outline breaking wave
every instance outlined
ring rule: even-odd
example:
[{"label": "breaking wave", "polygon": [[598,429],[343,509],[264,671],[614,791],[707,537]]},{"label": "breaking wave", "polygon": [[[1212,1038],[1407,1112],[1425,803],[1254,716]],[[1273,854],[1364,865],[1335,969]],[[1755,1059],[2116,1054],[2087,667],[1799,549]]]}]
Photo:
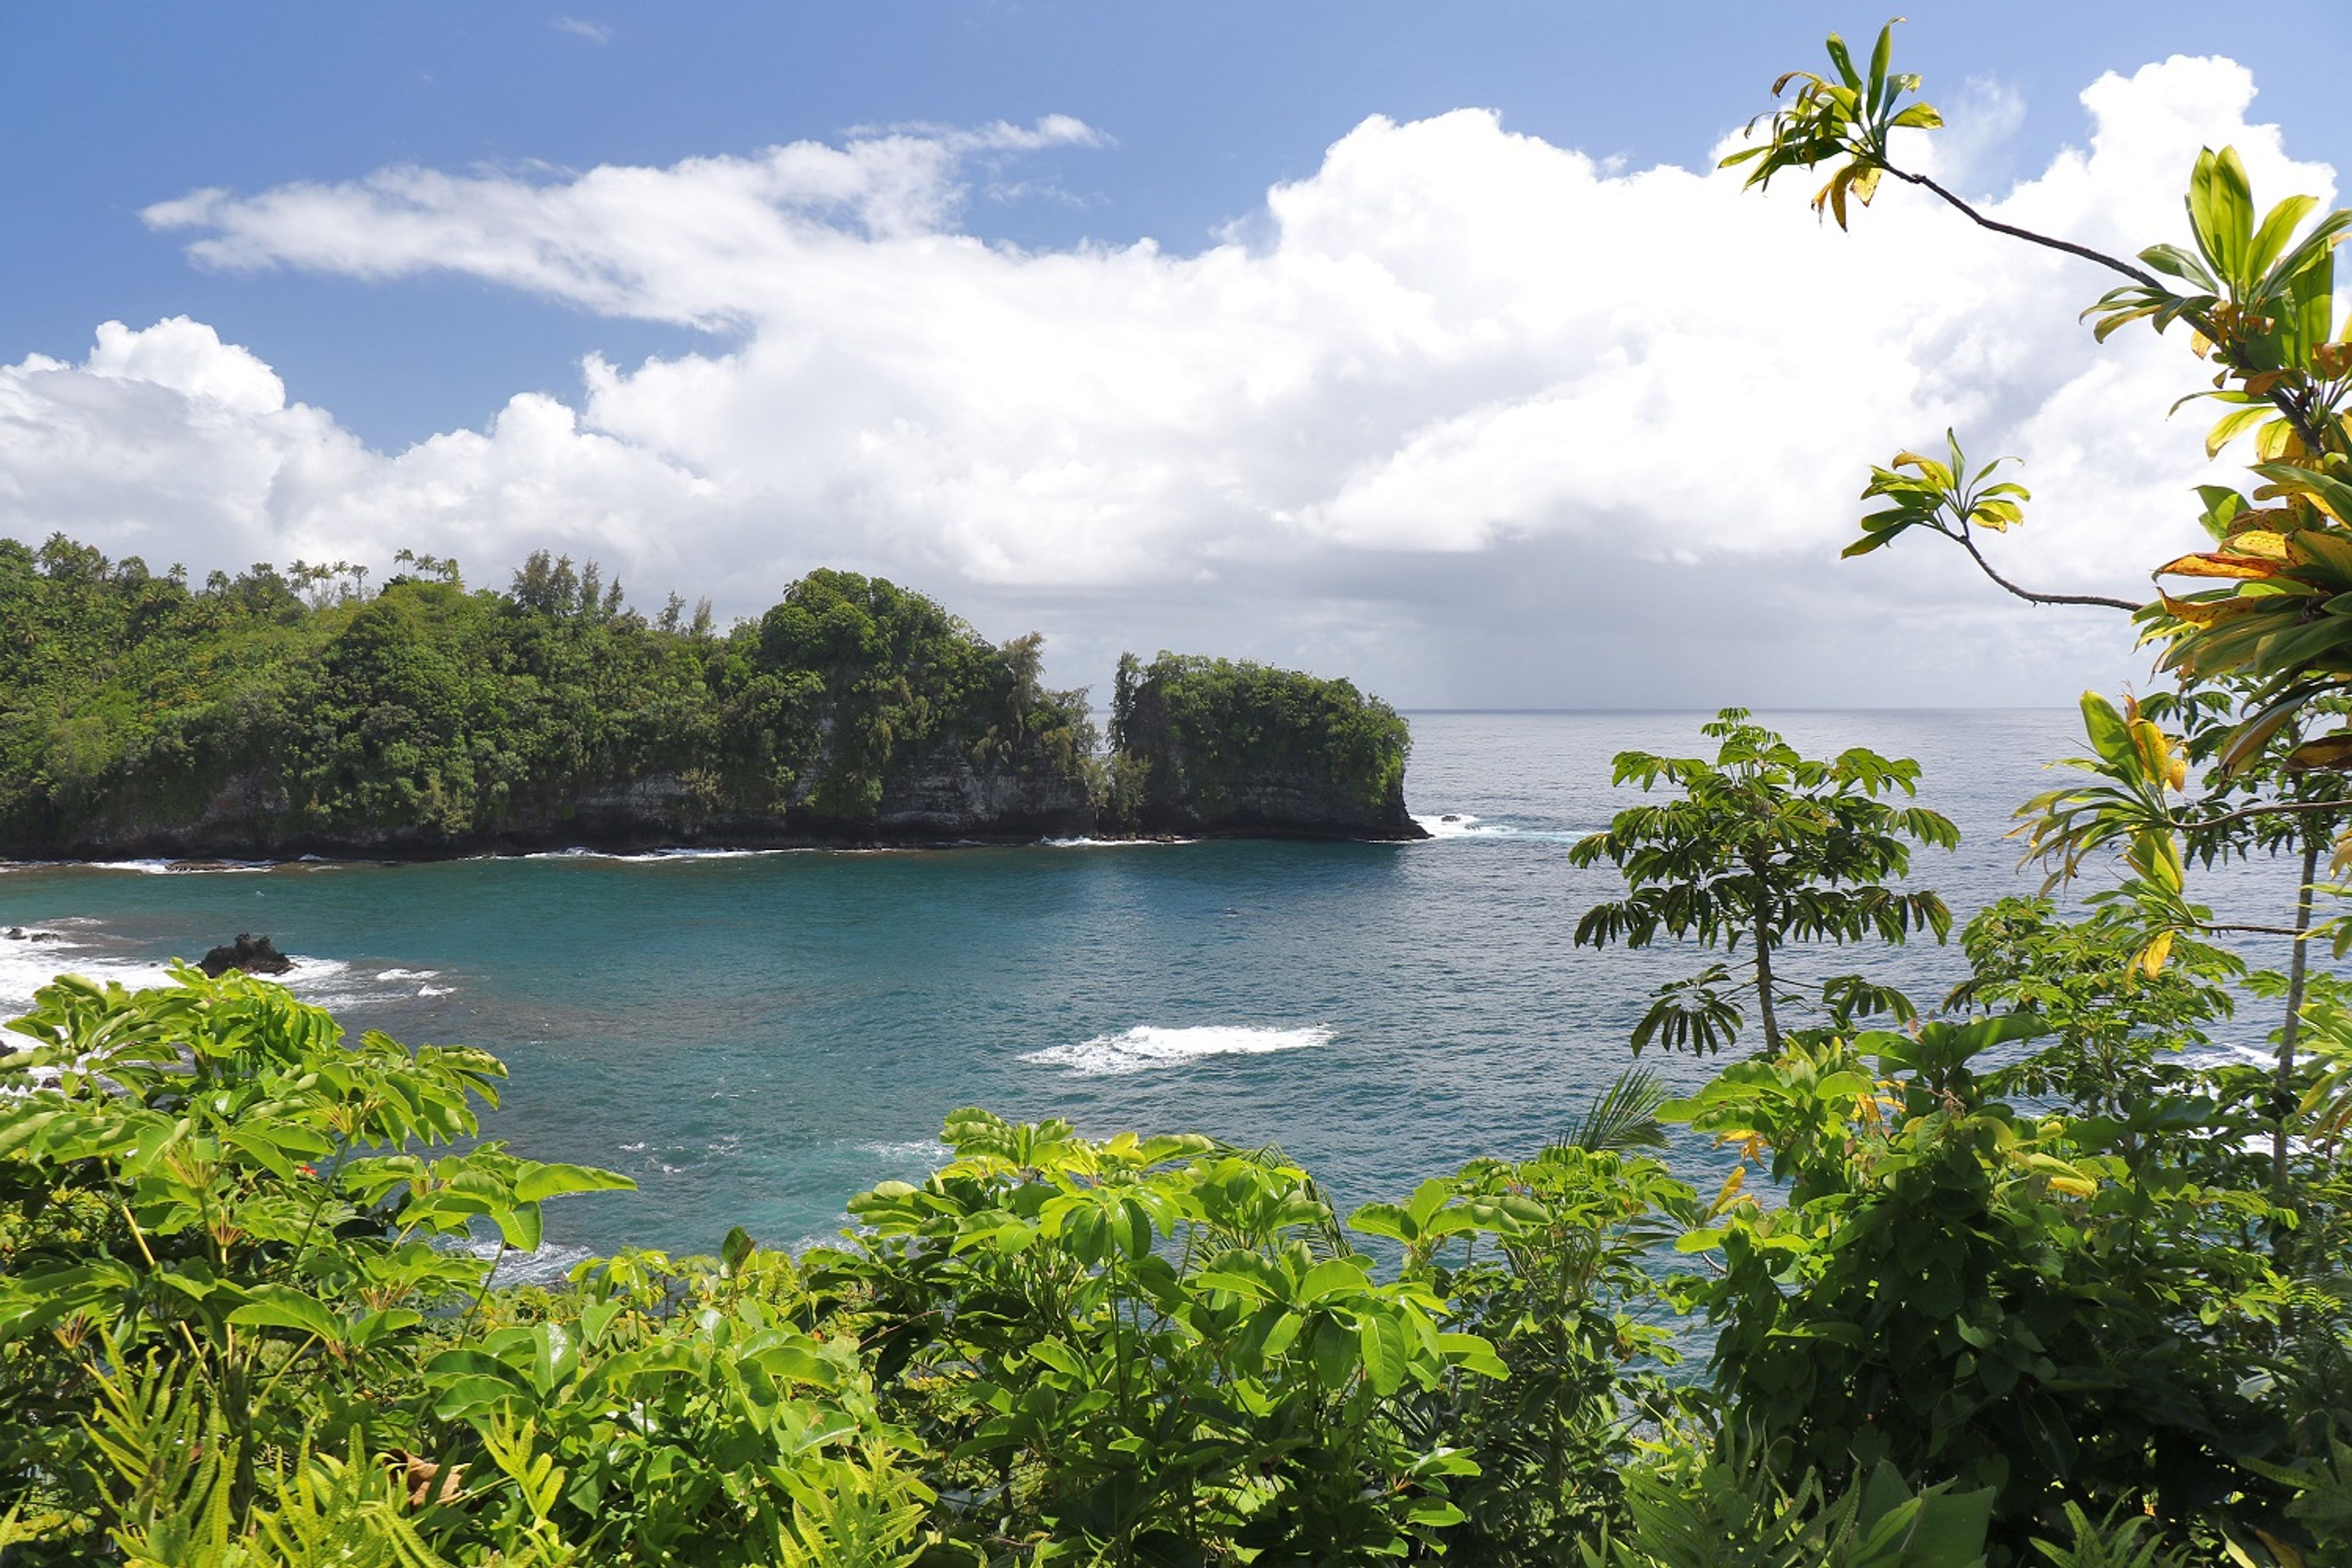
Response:
[{"label": "breaking wave", "polygon": [[1234,1026],[1202,1026],[1181,1027],[1139,1026],[1114,1034],[1103,1034],[1076,1044],[1053,1047],[1022,1055],[1022,1061],[1064,1068],[1076,1077],[1115,1076],[1183,1065],[1210,1058],[1265,1055],[1328,1045],[1333,1031],[1322,1026],[1286,1028]]}]

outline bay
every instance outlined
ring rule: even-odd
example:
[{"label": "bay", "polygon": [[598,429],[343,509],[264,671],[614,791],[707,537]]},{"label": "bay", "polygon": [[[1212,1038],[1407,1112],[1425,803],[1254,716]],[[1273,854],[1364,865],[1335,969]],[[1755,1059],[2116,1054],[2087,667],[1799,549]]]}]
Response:
[{"label": "bay", "polygon": [[[1080,844],[919,851],[541,857],[399,865],[305,863],[193,872],[155,866],[12,866],[0,875],[0,922],[60,939],[0,941],[0,1016],[12,1016],[54,971],[153,984],[165,959],[264,931],[300,960],[289,983],[356,1027],[494,1050],[514,1074],[487,1131],[525,1155],[613,1166],[641,1188],[552,1205],[547,1247],[518,1272],[551,1278],[581,1256],[632,1245],[708,1252],[735,1223],[774,1246],[830,1235],[851,1192],[930,1168],[944,1113],[974,1103],[1013,1118],[1067,1117],[1087,1132],[1196,1131],[1244,1144],[1276,1143],[1316,1173],[1343,1206],[1392,1195],[1477,1153],[1526,1153],[1565,1129],[1630,1059],[1625,1040],[1654,985],[1698,966],[1690,950],[1578,950],[1570,940],[1580,912],[1618,887],[1612,872],[1570,868],[1565,847],[1636,796],[1610,787],[1610,758],[1620,750],[1700,751],[1695,713],[1416,713],[1408,798],[1436,837],[1423,844]],[[2071,710],[1764,714],[1812,755],[1858,744],[1922,762],[1921,799],[1960,824],[1962,848],[1919,855],[1912,882],[1939,889],[1961,919],[2002,894],[2033,890],[2005,834],[2018,802],[2054,782],[2042,764],[2082,747]],[[1797,954],[1800,979],[1862,969],[1930,1002],[1964,973],[1956,944]],[[2292,900],[2292,867],[2263,859],[2199,874],[2197,895],[2242,918],[2282,920]],[[1652,1056],[1674,1082],[1695,1085],[1713,1065]],[[1721,1166],[1710,1150],[1685,1145],[1674,1155],[1698,1180]],[[2247,1016],[2232,1044],[2254,1050],[2270,1019]],[[2282,962],[2274,944],[2244,949],[2258,963]]]}]

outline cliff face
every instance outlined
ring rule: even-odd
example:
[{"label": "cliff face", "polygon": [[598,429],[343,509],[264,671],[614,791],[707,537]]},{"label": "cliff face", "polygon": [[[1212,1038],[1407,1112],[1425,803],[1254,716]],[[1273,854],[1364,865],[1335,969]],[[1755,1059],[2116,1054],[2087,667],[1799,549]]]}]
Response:
[{"label": "cliff face", "polygon": [[33,856],[96,859],[158,858],[278,858],[304,855],[395,858],[524,851],[576,847],[621,851],[685,847],[767,847],[929,844],[952,841],[1015,842],[1091,833],[1098,821],[1086,774],[1043,766],[983,766],[944,747],[886,778],[878,808],[871,818],[843,820],[811,807],[805,787],[793,803],[755,809],[714,797],[707,776],[655,771],[460,832],[419,822],[306,824],[281,787],[252,773],[231,779],[192,814],[168,816],[142,813],[84,825],[67,841],[29,847]]},{"label": "cliff face", "polygon": [[1115,691],[1108,820],[1129,831],[1203,836],[1411,840],[1428,837],[1407,812],[1402,785],[1411,740],[1403,720],[1382,701],[1361,695],[1352,684],[1249,664],[1162,654],[1149,667],[1124,657]]}]

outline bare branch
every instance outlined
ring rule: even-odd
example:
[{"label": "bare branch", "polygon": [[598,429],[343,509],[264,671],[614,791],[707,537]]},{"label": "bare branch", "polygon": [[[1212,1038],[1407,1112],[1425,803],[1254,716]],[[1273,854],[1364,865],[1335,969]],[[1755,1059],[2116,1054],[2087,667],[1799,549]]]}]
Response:
[{"label": "bare branch", "polygon": [[[2090,261],[2152,289],[2163,290],[2165,287],[2153,274],[2121,259],[2091,247],[1990,218],[1932,178],[1882,163],[1885,172],[1905,182],[1930,191],[1979,226],[2030,243]],[[2326,440],[2305,409],[2285,392],[2274,389],[2263,395],[2294,427],[2308,452],[2317,453],[2327,449]],[[2203,315],[2185,316],[2209,340],[2219,343],[2226,337]]]},{"label": "bare branch", "polygon": [[1966,201],[1928,176],[1885,165],[1886,172],[1907,183],[1931,191],[1979,226],[2027,242],[2075,256],[2118,273],[2148,288],[2162,288],[2160,281],[2153,275],[2127,262],[2080,244],[2041,234],[1988,217]]},{"label": "bare branch", "polygon": [[2238,822],[2264,816],[2290,815],[2312,812],[2352,812],[2352,798],[2336,800],[2270,803],[2241,808],[2201,822],[2173,824],[2175,830],[2187,834],[2205,832]]},{"label": "bare branch", "polygon": [[2198,922],[2196,929],[2206,933],[2239,933],[2270,935],[2292,938],[2299,944],[2323,933],[2295,927],[2253,924]]},{"label": "bare branch", "polygon": [[1991,566],[1969,533],[1942,530],[1950,537],[1958,541],[1990,579],[2013,595],[2037,605],[2094,605],[2116,608],[2136,614],[2142,605],[2126,600],[2105,595],[2046,594],[2027,589],[2008,580]]}]

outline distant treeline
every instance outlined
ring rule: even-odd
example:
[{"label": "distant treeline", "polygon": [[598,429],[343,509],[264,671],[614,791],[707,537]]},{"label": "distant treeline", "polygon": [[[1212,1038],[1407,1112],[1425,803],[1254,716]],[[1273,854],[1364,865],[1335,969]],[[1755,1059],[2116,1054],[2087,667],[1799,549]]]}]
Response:
[{"label": "distant treeline", "polygon": [[[649,619],[595,565],[535,552],[500,590],[467,588],[454,563],[402,552],[400,573],[372,587],[363,568],[305,563],[213,574],[202,584],[55,536],[37,549],[0,539],[0,854],[434,852],[550,841],[838,841],[1067,831],[1156,826],[1141,795],[1121,813],[1083,689],[1051,690],[1040,680],[1040,636],[993,643],[925,595],[851,572],[813,571],[762,616],[717,628],[707,600],[689,610],[676,594]],[[1251,798],[1236,764],[1308,762],[1337,797],[1402,781],[1402,721],[1346,683],[1166,655],[1148,668],[1181,714],[1183,755],[1222,800]],[[1167,793],[1184,768],[1138,759],[1126,776],[1160,779],[1156,797],[1194,826],[1216,827],[1220,811]],[[1233,685],[1234,727],[1222,740],[1213,696]],[[1386,754],[1367,754],[1366,733],[1388,736]]]}]

